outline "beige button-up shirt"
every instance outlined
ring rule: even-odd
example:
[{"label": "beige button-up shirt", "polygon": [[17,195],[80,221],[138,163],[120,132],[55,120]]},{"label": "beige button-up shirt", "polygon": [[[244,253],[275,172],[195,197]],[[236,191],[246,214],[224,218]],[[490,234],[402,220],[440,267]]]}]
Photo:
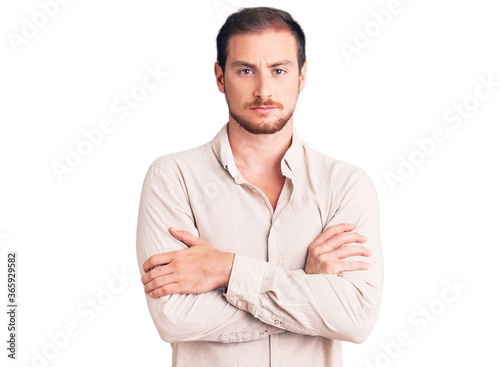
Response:
[{"label": "beige button-up shirt", "polygon": [[[236,254],[227,289],[218,289],[202,294],[175,294],[154,299],[146,296],[150,314],[162,339],[172,345],[173,366],[182,367],[268,367],[299,367],[342,366],[341,341],[363,342],[372,330],[379,312],[383,279],[383,265],[379,234],[379,210],[376,192],[371,181],[361,169],[318,153],[302,141],[294,128],[292,143],[281,162],[282,173],[287,178],[274,211],[264,193],[243,178],[234,163],[228,139],[227,122],[212,141],[197,148],[160,157],[151,164],[144,180],[139,210],[137,234],[137,253],[140,272],[144,275],[143,264],[151,255],[187,248],[184,244],[172,237],[167,230],[171,226],[192,233],[218,249]],[[304,270],[308,246],[326,227],[342,223],[357,223],[356,231],[369,239],[364,245],[373,251],[370,257],[353,257],[348,260],[365,260],[371,264],[370,270],[349,272],[338,275],[324,274],[306,274]]]}]

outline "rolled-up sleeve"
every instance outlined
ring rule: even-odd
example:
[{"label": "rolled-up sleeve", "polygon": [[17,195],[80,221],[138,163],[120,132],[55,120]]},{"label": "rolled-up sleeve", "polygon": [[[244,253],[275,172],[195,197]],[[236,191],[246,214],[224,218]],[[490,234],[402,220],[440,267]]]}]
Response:
[{"label": "rolled-up sleeve", "polygon": [[[231,342],[240,342],[259,339],[274,333],[282,333],[282,329],[273,327],[259,320],[249,313],[230,304],[223,296],[223,289],[216,289],[210,292],[201,294],[177,294],[156,298],[152,298],[146,295],[149,311],[160,336],[165,342],[198,341]],[[176,167],[165,167],[156,160],[149,168],[143,183],[139,209],[136,241],[138,263],[141,275],[144,275],[143,263],[150,257],[155,254],[179,250],[187,248],[183,243],[178,241],[170,235],[168,229],[172,226],[199,236],[189,203],[189,198],[177,176],[169,172]]]}]

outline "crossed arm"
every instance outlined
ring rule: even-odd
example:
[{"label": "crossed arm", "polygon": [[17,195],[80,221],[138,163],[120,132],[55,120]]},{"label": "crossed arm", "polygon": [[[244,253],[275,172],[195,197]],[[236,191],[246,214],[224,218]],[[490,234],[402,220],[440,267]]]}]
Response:
[{"label": "crossed arm", "polygon": [[[142,278],[145,291],[149,296],[155,298],[171,294],[180,293],[184,294],[205,293],[217,288],[228,286],[234,258],[234,254],[217,250],[203,240],[185,231],[180,231],[172,227],[169,230],[173,237],[187,245],[187,249],[153,255],[144,263],[143,268],[146,273]],[[363,261],[344,261],[345,258],[356,256],[370,256],[371,250],[359,245],[347,245],[354,243],[366,243],[366,237],[357,233],[349,232],[355,229],[355,224],[340,224],[326,228],[309,246],[306,265],[304,270],[306,274],[339,274],[345,271],[367,270],[371,264]]]},{"label": "crossed arm", "polygon": [[[227,342],[238,342],[263,338],[270,334],[286,331],[309,335],[320,335],[327,338],[360,342],[366,339],[373,326],[378,313],[382,283],[382,263],[378,233],[378,205],[371,181],[364,175],[354,176],[352,184],[358,189],[348,190],[323,233],[310,244],[305,268],[297,270],[281,269],[270,263],[241,255],[221,252],[199,238],[183,191],[168,176],[160,165],[152,165],[145,178],[138,227],[138,256],[149,308],[161,337],[168,342],[196,340]],[[352,232],[356,226],[345,223],[356,223],[359,231],[368,237]],[[185,230],[179,231],[166,227],[165,222]]]}]

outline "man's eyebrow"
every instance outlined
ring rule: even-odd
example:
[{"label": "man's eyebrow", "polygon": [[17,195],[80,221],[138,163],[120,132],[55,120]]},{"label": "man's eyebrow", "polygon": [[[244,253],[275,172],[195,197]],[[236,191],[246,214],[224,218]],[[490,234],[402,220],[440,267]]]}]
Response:
[{"label": "man's eyebrow", "polygon": [[[231,63],[231,67],[244,67],[255,68],[255,65],[248,62],[242,61],[235,61]],[[276,62],[266,65],[270,68],[273,68],[278,66],[287,65],[293,64],[293,62],[289,60],[283,60]]]},{"label": "man's eyebrow", "polygon": [[279,66],[288,65],[293,64],[293,62],[289,60],[283,60],[276,62],[270,65],[267,66],[270,67],[271,67],[271,68]]},{"label": "man's eyebrow", "polygon": [[248,67],[253,68],[256,66],[254,65],[244,61],[235,61],[231,63],[231,67]]}]

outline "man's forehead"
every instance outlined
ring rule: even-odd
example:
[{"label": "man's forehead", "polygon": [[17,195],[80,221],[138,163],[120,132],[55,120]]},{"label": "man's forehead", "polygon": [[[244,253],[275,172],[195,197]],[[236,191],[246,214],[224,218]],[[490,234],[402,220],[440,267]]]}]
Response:
[{"label": "man's forehead", "polygon": [[256,34],[252,33],[239,34],[231,36],[228,43],[228,60],[234,61],[236,60],[250,62],[255,59],[265,57],[269,61],[275,63],[284,60],[288,60],[296,64],[297,50],[297,43],[295,38],[292,33],[287,30],[268,30]]}]

